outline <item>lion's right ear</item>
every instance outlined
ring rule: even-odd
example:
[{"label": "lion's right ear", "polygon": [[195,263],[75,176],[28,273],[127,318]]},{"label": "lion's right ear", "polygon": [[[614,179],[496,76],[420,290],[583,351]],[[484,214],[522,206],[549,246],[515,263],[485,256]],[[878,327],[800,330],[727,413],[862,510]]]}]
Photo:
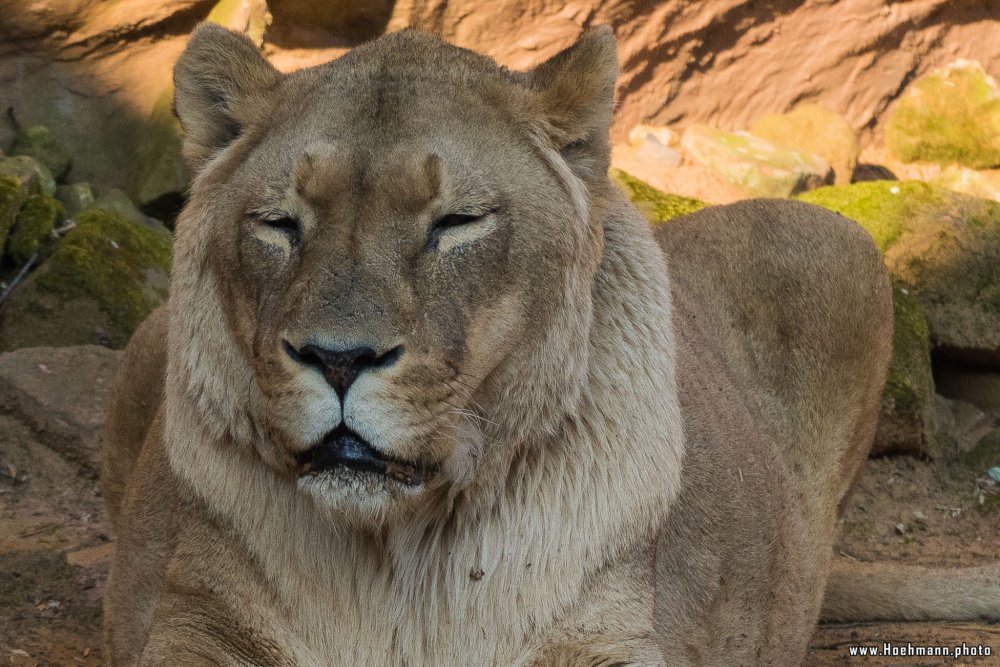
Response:
[{"label": "lion's right ear", "polygon": [[234,140],[258,112],[267,106],[268,93],[283,76],[264,58],[249,38],[211,23],[203,23],[194,30],[186,48],[174,67],[174,108],[184,131],[183,154],[192,172],[197,172],[211,156]]}]

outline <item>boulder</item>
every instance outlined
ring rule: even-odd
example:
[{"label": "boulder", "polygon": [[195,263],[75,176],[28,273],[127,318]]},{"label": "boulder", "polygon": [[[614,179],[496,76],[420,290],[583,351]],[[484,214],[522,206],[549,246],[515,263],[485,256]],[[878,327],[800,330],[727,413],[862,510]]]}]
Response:
[{"label": "boulder", "polygon": [[636,147],[640,146],[650,138],[664,146],[672,146],[676,145],[678,141],[678,137],[676,133],[668,127],[642,124],[634,126],[629,132],[628,137],[629,144]]},{"label": "boulder", "polygon": [[55,195],[56,184],[52,173],[42,164],[31,157],[23,156],[0,157],[0,176],[7,176],[17,178],[22,188],[34,190],[51,197]]},{"label": "boulder", "polygon": [[[219,0],[211,10],[205,20],[221,25],[231,30],[244,33],[259,47],[263,45],[264,35],[272,19],[266,0]],[[304,4],[315,8],[316,5],[325,6],[331,3],[317,3],[312,2]],[[289,2],[279,4],[294,4]]]},{"label": "boulder", "polygon": [[48,128],[40,125],[26,128],[22,128],[17,131],[9,153],[13,156],[28,156],[45,166],[57,181],[63,180],[69,171],[72,164],[72,157]]},{"label": "boulder", "polygon": [[926,314],[931,341],[940,356],[1000,366],[1000,203],[972,197],[919,181],[875,181],[820,189],[800,196],[801,200],[820,205],[858,221],[871,235],[881,250],[893,278],[919,301]]},{"label": "boulder", "polygon": [[1000,180],[990,173],[963,167],[950,166],[944,169],[929,179],[931,183],[965,194],[985,199],[1000,201]]},{"label": "boulder", "polygon": [[96,477],[100,467],[100,439],[113,380],[122,353],[98,346],[87,345],[76,347],[33,347],[0,354],[0,404],[4,413],[10,413],[44,437],[46,443],[68,459],[82,467],[87,474]]},{"label": "boulder", "polygon": [[987,414],[971,403],[959,400],[952,400],[936,394],[934,398],[936,429],[936,436],[942,451],[951,457],[959,457],[972,451],[986,438],[994,436],[1000,429],[1000,424],[993,415]]},{"label": "boulder", "polygon": [[135,224],[145,227],[170,242],[173,240],[169,229],[159,220],[143,213],[123,191],[115,188],[100,188],[94,201],[93,208],[98,208],[118,216]]},{"label": "boulder", "polygon": [[750,128],[751,133],[778,146],[820,156],[833,168],[835,184],[850,183],[860,155],[860,146],[857,134],[844,118],[827,108],[817,104],[803,104],[786,114],[767,114],[759,118]]},{"label": "boulder", "polygon": [[612,169],[610,173],[612,179],[636,206],[643,215],[654,224],[661,223],[675,217],[693,212],[705,207],[706,203],[693,199],[664,193],[618,169]]},{"label": "boulder", "polygon": [[37,261],[44,260],[55,246],[55,239],[52,233],[56,226],[65,219],[65,211],[60,203],[53,198],[40,194],[35,194],[28,197],[22,204],[13,227],[10,231],[4,256],[8,261],[18,267],[34,256]]},{"label": "boulder", "polygon": [[912,83],[898,99],[886,125],[886,142],[893,154],[903,161],[929,161],[943,164],[956,163],[975,168],[986,168],[1000,165],[1000,88],[978,62],[959,60],[943,68],[936,69]]},{"label": "boulder", "polygon": [[725,204],[747,198],[748,194],[709,167],[696,164],[676,164],[674,147],[653,151],[641,149],[649,143],[644,138],[644,143],[637,146],[626,144],[613,145],[612,154],[612,167],[625,172],[663,192],[668,192],[678,196],[694,199],[711,204]]},{"label": "boulder", "polygon": [[92,206],[95,200],[93,191],[89,183],[83,182],[57,186],[56,191],[56,198],[64,207],[68,216],[72,216]]},{"label": "boulder", "polygon": [[765,140],[745,132],[729,132],[701,125],[694,125],[685,131],[681,139],[681,146],[691,159],[697,163],[711,168],[752,196],[769,197],[784,197],[815,188],[832,181],[832,169],[820,156],[787,148],[781,148]]},{"label": "boulder", "polygon": [[9,176],[0,176],[0,255],[7,242],[8,235],[14,224],[23,199],[21,184],[16,177]]},{"label": "boulder", "polygon": [[123,347],[136,327],[167,295],[171,249],[169,241],[160,234],[107,211],[94,208],[77,215],[74,228],[67,233],[49,259],[15,289],[4,309],[0,323],[0,351],[42,345],[56,346],[98,343],[115,348]]}]

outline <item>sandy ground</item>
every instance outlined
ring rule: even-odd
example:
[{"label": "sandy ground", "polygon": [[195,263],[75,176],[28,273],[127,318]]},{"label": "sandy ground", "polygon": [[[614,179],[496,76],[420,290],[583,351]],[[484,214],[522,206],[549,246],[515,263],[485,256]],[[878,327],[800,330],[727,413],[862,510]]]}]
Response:
[{"label": "sandy ground", "polygon": [[[0,664],[95,666],[101,665],[101,605],[113,543],[95,478],[41,444],[36,434],[13,418],[0,415]],[[838,556],[869,560],[902,560],[913,563],[955,565],[988,563],[1000,555],[1000,516],[978,503],[977,473],[954,463],[928,463],[906,458],[870,460],[841,524]],[[845,665],[899,666],[929,664],[1000,666],[1000,625],[965,623],[820,625],[813,639],[806,665],[824,666]],[[990,657],[936,658],[891,658],[851,657],[851,646],[882,645],[886,641],[897,645],[990,646]]]}]

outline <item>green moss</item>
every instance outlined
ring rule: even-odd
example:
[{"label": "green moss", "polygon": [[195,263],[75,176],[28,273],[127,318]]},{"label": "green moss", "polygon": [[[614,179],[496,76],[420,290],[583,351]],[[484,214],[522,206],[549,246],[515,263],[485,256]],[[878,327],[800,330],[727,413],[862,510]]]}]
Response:
[{"label": "green moss", "polygon": [[881,251],[885,252],[904,232],[919,210],[932,206],[939,206],[945,204],[947,195],[943,189],[918,181],[872,181],[846,186],[829,186],[799,195],[798,199],[835,211],[858,222],[870,233]]},{"label": "green moss", "polygon": [[65,212],[60,202],[44,195],[36,194],[27,198],[22,206],[8,240],[6,256],[13,264],[20,265],[26,262],[37,253],[40,259],[44,259],[54,246],[52,231],[61,220],[65,219]]},{"label": "green moss", "polygon": [[46,264],[47,270],[39,277],[39,288],[66,300],[76,297],[86,297],[94,300],[106,316],[113,337],[126,336],[165,298],[166,284],[150,285],[149,273],[158,269],[165,273],[170,266],[171,249],[168,242],[153,232],[111,213],[97,209],[91,209],[76,216],[76,227],[67,234]]},{"label": "green moss", "polygon": [[957,163],[976,168],[985,168],[1000,165],[1000,95],[995,84],[977,63],[965,62],[935,71],[915,82],[901,97],[887,122],[886,141],[891,151],[903,161],[931,161],[944,164]]},{"label": "green moss", "polygon": [[694,212],[708,206],[703,202],[695,199],[664,193],[649,185],[618,169],[611,169],[610,175],[613,181],[622,189],[629,198],[652,223],[661,223],[676,217]]},{"label": "green moss", "polygon": [[2,255],[10,231],[14,224],[16,217],[21,205],[22,195],[19,181],[16,177],[0,176],[0,255]]},{"label": "green moss", "polygon": [[929,330],[924,311],[919,301],[899,285],[894,285],[893,292],[894,322],[893,351],[883,396],[883,404],[893,411],[907,415],[919,415],[928,408],[928,402],[934,390],[931,368]]}]

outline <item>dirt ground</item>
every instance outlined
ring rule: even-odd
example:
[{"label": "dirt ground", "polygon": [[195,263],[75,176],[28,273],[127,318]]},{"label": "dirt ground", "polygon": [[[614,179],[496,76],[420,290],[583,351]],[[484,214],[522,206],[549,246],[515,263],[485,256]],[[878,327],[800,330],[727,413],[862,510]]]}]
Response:
[{"label": "dirt ground", "polygon": [[[93,470],[70,462],[39,441],[45,438],[10,416],[0,415],[0,665],[100,666],[101,662],[101,605],[113,544]],[[840,557],[867,560],[900,560],[920,564],[971,565],[995,561],[1000,553],[1000,516],[986,494],[980,506],[981,483],[975,470],[956,463],[928,463],[909,458],[870,460],[847,510],[837,547]],[[806,665],[821,667],[840,665],[899,666],[929,664],[1000,666],[1000,625],[927,623],[820,625],[814,637]],[[881,644],[888,641],[898,645],[990,646],[990,657],[940,658],[891,658],[851,657],[850,646]]]}]

